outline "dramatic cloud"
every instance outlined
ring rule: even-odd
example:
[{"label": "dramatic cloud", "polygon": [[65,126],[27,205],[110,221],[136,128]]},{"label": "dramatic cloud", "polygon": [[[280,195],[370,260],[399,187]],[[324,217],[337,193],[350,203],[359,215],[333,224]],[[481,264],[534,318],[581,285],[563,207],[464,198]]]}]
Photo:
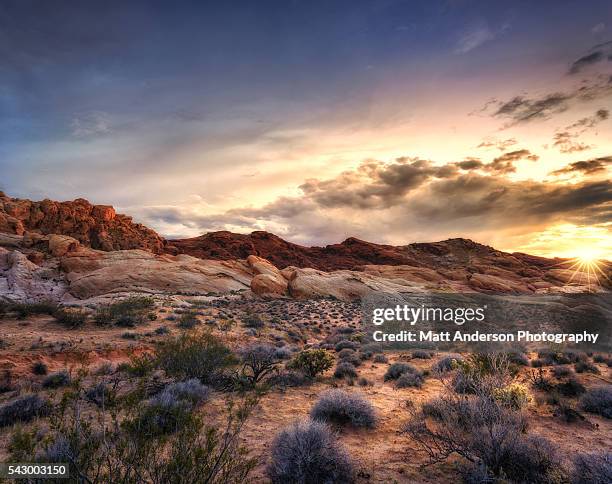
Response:
[{"label": "dramatic cloud", "polygon": [[[581,57],[572,63],[569,70],[569,74],[577,74],[586,68],[590,66],[606,60],[612,60],[612,42],[608,42],[600,44],[593,47],[590,52]],[[598,24],[602,26],[599,32],[603,30],[603,24]]]},{"label": "dramatic cloud", "polygon": [[532,161],[536,161],[540,158],[526,149],[522,149],[506,153],[496,158],[490,163],[483,167],[486,171],[490,171],[500,173],[509,173],[517,171],[514,165],[514,162],[524,159]]},{"label": "dramatic cloud", "polygon": [[584,151],[594,147],[576,140],[582,134],[609,118],[609,110],[603,108],[596,111],[594,115],[582,118],[575,122],[565,127],[563,131],[557,131],[553,137],[553,146],[558,147],[562,153],[570,153]]},{"label": "dramatic cloud", "polygon": [[574,162],[563,168],[551,172],[552,175],[559,175],[579,173],[585,175],[590,175],[607,171],[608,167],[612,165],[612,156],[607,156],[588,160]]},{"label": "dramatic cloud", "polygon": [[[527,150],[517,150],[487,164],[474,159],[440,165],[422,159],[400,158],[390,163],[368,160],[356,168],[329,179],[310,179],[301,185],[301,196],[282,197],[261,207],[236,208],[220,214],[198,215],[181,209],[153,208],[141,214],[142,218],[198,228],[202,232],[210,230],[271,230],[301,243],[318,243],[322,240],[336,241],[347,233],[376,241],[430,239],[442,236],[449,230],[460,233],[469,231],[474,237],[486,232],[488,240],[497,232],[523,233],[543,228],[552,223],[603,223],[612,211],[612,181],[584,181],[576,183],[524,180],[511,180],[503,175],[505,171],[485,168],[494,164],[501,165],[523,159],[538,159]],[[611,156],[585,162],[578,162],[567,167],[565,172],[596,173],[610,164]]]}]

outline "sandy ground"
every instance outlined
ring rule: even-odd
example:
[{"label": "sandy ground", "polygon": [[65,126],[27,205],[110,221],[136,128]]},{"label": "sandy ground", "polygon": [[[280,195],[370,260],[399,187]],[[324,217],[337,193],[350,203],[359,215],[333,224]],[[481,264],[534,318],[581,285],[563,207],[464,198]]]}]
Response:
[{"label": "sandy ground", "polygon": [[[332,369],[310,386],[271,391],[264,395],[245,426],[242,439],[253,455],[262,457],[251,478],[253,482],[265,482],[265,469],[272,440],[279,430],[297,419],[306,418],[321,392],[332,387],[345,387],[350,391],[362,393],[374,406],[378,415],[378,425],[372,430],[338,429],[339,436],[355,460],[360,482],[410,482],[435,483],[458,482],[453,462],[422,468],[427,459],[414,442],[399,432],[408,417],[408,409],[434,397],[444,388],[442,382],[434,378],[428,378],[421,389],[395,389],[392,383],[382,381],[388,365],[367,360],[358,369],[359,376],[371,381],[369,386],[349,386],[346,381],[331,377]],[[128,360],[131,355],[150,350],[156,342],[168,337],[156,335],[153,331],[163,325],[169,328],[172,334],[180,334],[175,322],[181,310],[176,303],[164,302],[158,308],[157,319],[133,329],[99,327],[90,322],[75,331],[65,329],[48,316],[35,316],[23,321],[12,319],[0,320],[0,376],[10,371],[13,382],[24,391],[39,387],[40,377],[32,374],[31,365],[37,361],[44,361],[51,371],[65,369],[74,372],[83,367],[95,369],[105,362],[117,363]],[[356,324],[357,308],[343,308],[327,302],[323,306],[287,303],[271,307],[248,302],[248,311],[259,311],[271,317],[277,314],[285,318],[276,324],[258,331],[249,330],[236,323],[227,331],[220,331],[214,320],[240,318],[242,309],[234,307],[202,307],[198,317],[202,325],[207,324],[233,347],[257,340],[276,341],[289,330],[298,332],[302,340],[289,342],[296,347],[321,340],[335,327]],[[553,407],[541,402],[534,391],[534,398],[526,410],[531,433],[542,435],[555,443],[567,454],[612,448],[612,421],[586,413],[587,421],[569,424],[552,415]],[[215,392],[214,397],[200,411],[212,421],[217,421],[223,413],[225,395]],[[587,388],[610,381],[611,371],[605,364],[597,364],[602,375],[578,374],[578,378]],[[6,458],[9,429],[0,429],[0,459]],[[428,370],[440,355],[431,360],[412,359],[411,363],[424,370]],[[388,353],[389,362],[409,359],[409,354]],[[16,392],[0,395],[0,404],[13,396]],[[125,332],[137,333],[136,339],[125,339]],[[526,382],[528,369],[524,369],[519,378]]]}]

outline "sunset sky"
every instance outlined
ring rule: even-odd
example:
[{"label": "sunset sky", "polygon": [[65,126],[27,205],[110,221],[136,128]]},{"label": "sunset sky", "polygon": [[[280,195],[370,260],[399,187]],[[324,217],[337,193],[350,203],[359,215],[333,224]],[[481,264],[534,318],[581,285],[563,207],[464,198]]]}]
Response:
[{"label": "sunset sky", "polygon": [[18,198],[67,200],[82,197],[95,203],[110,204],[169,237],[195,236],[210,230],[269,230],[293,242],[311,245],[336,243],[349,236],[393,245],[463,236],[505,250],[564,256],[589,253],[612,259],[612,1],[590,1],[290,1],[108,2],[1,0],[0,5],[0,189]]}]

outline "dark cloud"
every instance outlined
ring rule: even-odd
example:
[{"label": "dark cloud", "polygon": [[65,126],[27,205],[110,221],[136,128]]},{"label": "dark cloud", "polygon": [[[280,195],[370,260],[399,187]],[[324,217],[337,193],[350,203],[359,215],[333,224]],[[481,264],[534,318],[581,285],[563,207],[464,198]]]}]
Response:
[{"label": "dark cloud", "polygon": [[595,46],[591,50],[591,52],[581,57],[572,63],[569,70],[569,74],[573,75],[581,72],[581,71],[589,66],[593,65],[605,60],[605,59],[612,60],[612,42],[607,42]]},{"label": "dark cloud", "polygon": [[553,137],[553,146],[558,147],[561,153],[570,153],[583,151],[588,150],[592,148],[592,146],[579,142],[574,141],[574,137],[578,136],[567,131],[566,131],[556,133]]},{"label": "dark cloud", "polygon": [[[180,223],[189,228],[197,227],[202,231],[225,229],[244,230],[267,229],[306,243],[336,240],[347,234],[378,240],[381,234],[399,234],[407,240],[413,240],[412,234],[416,227],[420,233],[452,233],[470,233],[506,230],[524,231],[526,227],[544,227],[549,223],[566,222],[580,224],[605,222],[612,210],[612,180],[582,181],[577,183],[525,180],[512,180],[503,175],[504,170],[485,170],[485,164],[475,158],[439,166],[422,159],[400,158],[391,163],[370,160],[331,179],[311,179],[301,185],[302,195],[293,197],[282,197],[261,207],[234,208],[223,213],[202,216],[179,210],[151,209],[141,217],[146,220],[161,220],[173,224]],[[554,174],[575,172],[586,174],[599,173],[612,162],[612,156],[572,164]],[[536,157],[527,150],[519,150],[500,156],[497,164],[512,163],[517,160]]]},{"label": "dark cloud", "polygon": [[516,139],[511,138],[504,140],[493,140],[489,139],[482,142],[476,148],[496,148],[500,150],[500,151],[504,151],[517,143]]},{"label": "dark cloud", "polygon": [[536,161],[540,158],[526,149],[522,149],[502,154],[501,156],[497,157],[490,163],[483,166],[483,170],[502,174],[514,172],[517,170],[513,163],[522,159],[526,159],[532,161]]},{"label": "dark cloud", "polygon": [[592,116],[584,117],[560,130],[557,131],[553,137],[553,146],[558,147],[561,153],[570,153],[584,151],[594,147],[577,140],[582,134],[598,125],[600,123],[608,119],[610,114],[608,109],[603,108],[596,111]]},{"label": "dark cloud", "polygon": [[559,175],[579,173],[586,175],[590,175],[606,171],[608,166],[612,165],[612,156],[607,156],[588,160],[574,162],[561,169],[551,172],[552,175]]}]

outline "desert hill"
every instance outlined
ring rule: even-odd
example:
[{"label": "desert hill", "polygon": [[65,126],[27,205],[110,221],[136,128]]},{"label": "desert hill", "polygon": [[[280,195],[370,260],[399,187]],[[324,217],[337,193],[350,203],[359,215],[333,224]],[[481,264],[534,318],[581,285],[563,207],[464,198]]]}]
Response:
[{"label": "desert hill", "polygon": [[[199,294],[249,291],[258,295],[303,299],[332,296],[344,300],[356,300],[373,291],[397,293],[434,291],[515,294],[531,294],[602,289],[589,275],[573,270],[569,261],[506,253],[467,239],[453,239],[430,243],[416,243],[400,246],[376,244],[353,238],[323,247],[304,247],[284,240],[276,235],[260,231],[249,234],[236,234],[225,231],[209,233],[196,238],[168,241],[149,228],[133,222],[131,217],[117,214],[111,206],[93,205],[83,199],[67,202],[44,200],[40,202],[10,198],[0,192],[0,297],[12,299],[49,298],[57,300],[77,300],[128,293]],[[601,282],[608,288],[611,274]]]}]

